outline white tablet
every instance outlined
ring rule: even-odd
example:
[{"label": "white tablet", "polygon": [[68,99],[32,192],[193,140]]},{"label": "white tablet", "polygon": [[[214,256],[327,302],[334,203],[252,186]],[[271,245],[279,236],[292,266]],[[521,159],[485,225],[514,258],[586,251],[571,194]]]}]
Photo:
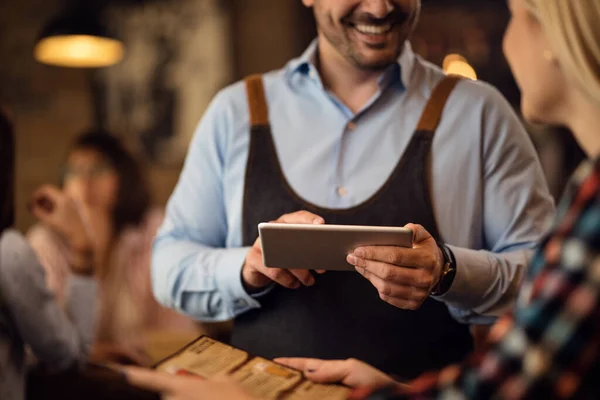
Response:
[{"label": "white tablet", "polygon": [[294,269],[327,270],[354,270],[353,266],[347,263],[346,257],[358,247],[365,246],[389,246],[412,247],[413,241],[413,231],[407,228],[366,226],[336,225],[285,224],[279,223],[261,223],[258,227],[262,245],[263,259],[264,265],[271,268]]}]

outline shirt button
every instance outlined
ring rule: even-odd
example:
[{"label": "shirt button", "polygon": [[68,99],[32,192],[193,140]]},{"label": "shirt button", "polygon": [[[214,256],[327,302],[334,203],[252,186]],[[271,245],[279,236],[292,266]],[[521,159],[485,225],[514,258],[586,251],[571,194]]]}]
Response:
[{"label": "shirt button", "polygon": [[337,191],[339,195],[339,196],[344,197],[349,193],[345,187],[338,187]]},{"label": "shirt button", "polygon": [[241,307],[246,307],[248,304],[246,300],[244,299],[236,299],[235,302],[236,306]]},{"label": "shirt button", "polygon": [[347,124],[347,128],[349,131],[353,131],[355,130],[357,126],[355,125],[357,124],[351,121]]}]

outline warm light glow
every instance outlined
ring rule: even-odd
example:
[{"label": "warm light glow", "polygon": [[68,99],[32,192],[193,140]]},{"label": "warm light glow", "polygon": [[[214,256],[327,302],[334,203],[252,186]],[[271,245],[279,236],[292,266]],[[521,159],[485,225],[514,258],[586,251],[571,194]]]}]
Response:
[{"label": "warm light glow", "polygon": [[43,39],[38,42],[34,50],[35,57],[39,62],[47,64],[65,67],[106,67],[117,63],[123,58],[124,52],[124,46],[120,41],[108,38],[85,35],[62,35],[60,36],[51,36]]},{"label": "warm light glow", "polygon": [[448,54],[444,59],[443,61],[442,68],[446,71],[451,63],[457,61],[467,62],[467,61],[464,57],[459,54]]},{"label": "warm light glow", "polygon": [[458,54],[450,54],[446,56],[443,62],[443,66],[444,72],[448,75],[454,75],[463,77],[468,78],[473,80],[477,80],[477,75],[473,67],[469,64],[465,58]]}]

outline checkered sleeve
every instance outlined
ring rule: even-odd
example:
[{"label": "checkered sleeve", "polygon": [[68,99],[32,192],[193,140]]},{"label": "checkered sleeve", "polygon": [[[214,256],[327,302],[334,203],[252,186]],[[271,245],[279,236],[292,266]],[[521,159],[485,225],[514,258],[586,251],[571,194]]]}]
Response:
[{"label": "checkered sleeve", "polygon": [[[600,171],[599,163],[590,164],[579,169],[573,178],[570,193],[562,204],[553,234],[544,243],[530,266],[530,279],[524,284],[514,313],[501,319],[491,330],[487,352],[473,355],[464,365],[451,366],[439,372],[424,375],[412,383],[408,391],[385,397],[391,399],[473,399],[506,398],[514,399],[569,398],[597,398],[600,388],[600,368]],[[385,398],[374,394],[373,399]]]}]

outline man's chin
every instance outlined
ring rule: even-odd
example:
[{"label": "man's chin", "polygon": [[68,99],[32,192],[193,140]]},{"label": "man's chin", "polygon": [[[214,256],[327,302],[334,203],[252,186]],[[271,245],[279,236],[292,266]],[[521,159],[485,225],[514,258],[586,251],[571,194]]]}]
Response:
[{"label": "man's chin", "polygon": [[398,46],[394,45],[394,46],[388,44],[385,48],[377,48],[366,46],[363,42],[360,45],[355,47],[354,56],[355,65],[361,69],[372,70],[377,70],[384,69],[393,64],[396,63],[398,58],[402,52],[404,45]]},{"label": "man's chin", "polygon": [[362,54],[354,57],[354,62],[355,66],[363,70],[367,70],[374,71],[383,70],[387,68],[397,62],[398,55],[393,54],[373,56],[367,56]]}]

